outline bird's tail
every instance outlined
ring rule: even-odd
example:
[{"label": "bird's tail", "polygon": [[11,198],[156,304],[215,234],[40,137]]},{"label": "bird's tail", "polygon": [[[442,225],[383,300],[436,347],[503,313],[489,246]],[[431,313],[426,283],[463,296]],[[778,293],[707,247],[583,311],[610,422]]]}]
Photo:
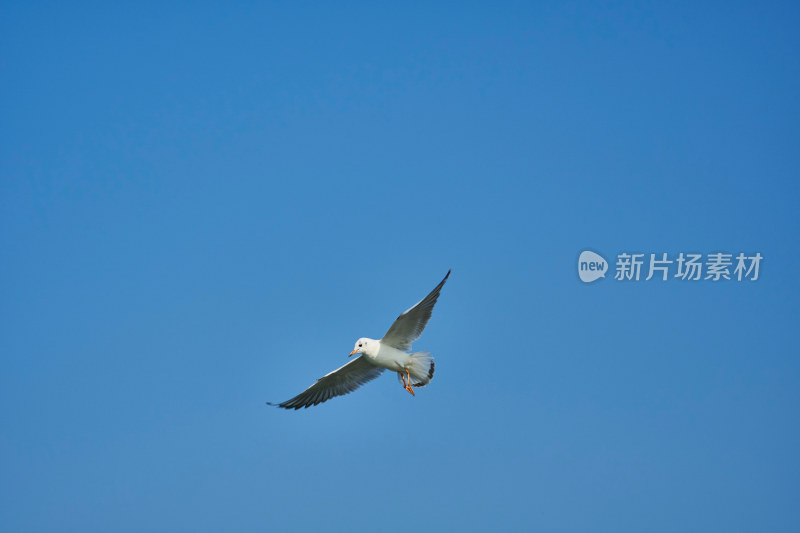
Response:
[{"label": "bird's tail", "polygon": [[435,365],[433,356],[428,351],[422,351],[409,354],[411,358],[408,367],[413,387],[422,387],[429,383],[433,377],[434,373]]}]

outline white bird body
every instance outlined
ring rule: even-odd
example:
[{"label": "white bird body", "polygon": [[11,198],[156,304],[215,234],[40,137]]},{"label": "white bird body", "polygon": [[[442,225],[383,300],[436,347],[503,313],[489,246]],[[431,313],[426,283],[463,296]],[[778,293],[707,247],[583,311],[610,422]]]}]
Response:
[{"label": "white bird body", "polygon": [[433,358],[430,353],[424,351],[409,353],[412,343],[419,338],[426,326],[441,290],[450,275],[450,270],[447,275],[428,295],[397,318],[382,339],[378,340],[366,338],[359,339],[350,355],[361,354],[343,366],[325,375],[300,394],[291,399],[276,405],[286,409],[295,409],[306,408],[324,402],[333,397],[347,394],[379,376],[386,369],[396,372],[405,389],[414,396],[413,388],[425,386],[433,377],[435,366]]},{"label": "white bird body", "polygon": [[361,352],[366,359],[373,364],[380,367],[397,372],[404,372],[412,356],[406,352],[384,344],[380,340],[366,339],[362,341],[367,341],[365,349]]}]

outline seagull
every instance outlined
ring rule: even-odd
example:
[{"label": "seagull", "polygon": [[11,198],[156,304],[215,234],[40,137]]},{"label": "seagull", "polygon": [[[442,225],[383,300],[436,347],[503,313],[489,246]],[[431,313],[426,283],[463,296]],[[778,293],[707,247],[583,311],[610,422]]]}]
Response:
[{"label": "seagull", "polygon": [[345,395],[380,376],[386,369],[396,372],[405,390],[414,396],[414,387],[423,387],[433,379],[435,365],[433,357],[426,351],[410,353],[412,343],[420,337],[432,315],[433,308],[446,281],[451,273],[449,269],[447,275],[428,295],[397,318],[382,339],[359,338],[349,355],[362,354],[343,366],[325,375],[297,396],[279,404],[266,403],[270,405],[286,409],[299,409],[317,405],[337,396]]}]

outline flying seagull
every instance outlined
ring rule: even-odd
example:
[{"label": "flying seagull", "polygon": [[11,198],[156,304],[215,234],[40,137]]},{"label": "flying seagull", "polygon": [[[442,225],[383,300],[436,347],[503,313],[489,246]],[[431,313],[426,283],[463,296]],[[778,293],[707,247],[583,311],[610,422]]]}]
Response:
[{"label": "flying seagull", "polygon": [[334,397],[347,394],[379,376],[386,369],[396,372],[406,391],[415,396],[413,387],[422,387],[429,383],[433,377],[435,367],[433,357],[426,351],[408,353],[411,349],[411,344],[419,338],[430,318],[441,289],[450,275],[450,270],[443,280],[424,298],[397,318],[382,339],[378,340],[363,338],[358,339],[353,350],[349,355],[361,354],[350,362],[319,379],[312,385],[297,396],[279,404],[267,404],[287,409],[307,408],[324,402]]}]

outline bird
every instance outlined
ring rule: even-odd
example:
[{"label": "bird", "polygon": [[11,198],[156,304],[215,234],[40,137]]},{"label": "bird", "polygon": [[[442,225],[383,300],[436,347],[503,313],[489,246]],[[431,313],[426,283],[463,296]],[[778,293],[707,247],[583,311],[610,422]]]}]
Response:
[{"label": "bird", "polygon": [[387,369],[396,372],[405,390],[415,397],[414,388],[426,386],[433,378],[435,368],[434,357],[427,351],[409,353],[412,345],[421,335],[431,317],[442,288],[450,275],[451,269],[437,286],[424,298],[397,317],[385,335],[379,340],[363,337],[358,339],[348,357],[358,354],[356,358],[339,368],[325,375],[297,396],[278,404],[267,402],[268,405],[290,410],[315,406],[335,397],[348,394],[381,375]]}]

